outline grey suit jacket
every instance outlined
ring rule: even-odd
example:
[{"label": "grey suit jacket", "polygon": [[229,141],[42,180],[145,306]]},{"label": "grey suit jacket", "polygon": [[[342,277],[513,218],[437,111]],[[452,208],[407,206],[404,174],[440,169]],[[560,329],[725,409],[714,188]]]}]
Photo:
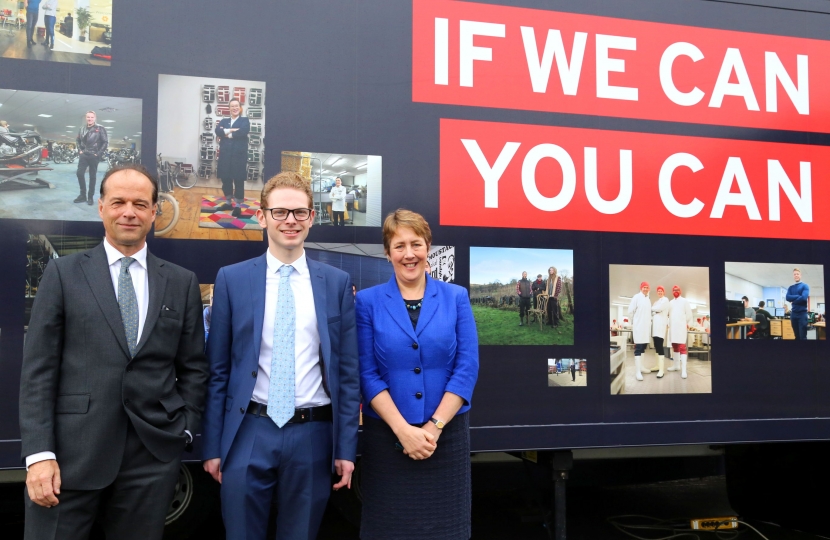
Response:
[{"label": "grey suit jacket", "polygon": [[20,394],[20,422],[23,457],[43,451],[53,451],[61,468],[62,484],[65,489],[99,489],[113,482],[122,461],[128,422],[132,424],[146,448],[158,459],[167,463],[179,456],[186,444],[185,429],[196,435],[199,429],[208,372],[205,356],[201,298],[197,278],[192,272],[147,254],[149,294],[148,312],[135,357],[131,359],[103,244],[95,248],[49,261],[34,302],[24,350]]}]

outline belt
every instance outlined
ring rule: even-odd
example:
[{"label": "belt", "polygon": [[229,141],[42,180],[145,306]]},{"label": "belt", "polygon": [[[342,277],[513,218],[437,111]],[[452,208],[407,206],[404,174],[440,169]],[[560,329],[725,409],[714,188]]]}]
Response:
[{"label": "belt", "polygon": [[[297,408],[293,417],[287,423],[303,423],[313,421],[332,421],[333,417],[332,407],[331,404],[317,407]],[[257,416],[268,416],[267,411],[267,404],[262,404],[251,400],[247,409],[247,413]]]}]

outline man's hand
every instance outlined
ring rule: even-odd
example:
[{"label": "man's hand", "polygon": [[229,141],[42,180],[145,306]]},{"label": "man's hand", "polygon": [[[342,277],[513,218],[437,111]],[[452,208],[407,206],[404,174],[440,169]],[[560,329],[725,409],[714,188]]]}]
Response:
[{"label": "man's hand", "polygon": [[52,507],[60,503],[56,495],[60,494],[61,479],[60,476],[60,470],[56,460],[45,460],[32,464],[29,468],[27,474],[26,482],[29,498],[36,504],[46,507]]},{"label": "man's hand", "polygon": [[221,484],[222,482],[222,473],[220,469],[221,459],[219,458],[215,458],[207,460],[203,463],[203,469],[207,472],[212,476],[214,480]]},{"label": "man's hand", "polygon": [[343,487],[351,488],[351,479],[355,466],[353,462],[347,460],[335,459],[335,470],[337,475],[341,476],[341,480],[337,483],[333,485],[333,489],[336,491]]}]

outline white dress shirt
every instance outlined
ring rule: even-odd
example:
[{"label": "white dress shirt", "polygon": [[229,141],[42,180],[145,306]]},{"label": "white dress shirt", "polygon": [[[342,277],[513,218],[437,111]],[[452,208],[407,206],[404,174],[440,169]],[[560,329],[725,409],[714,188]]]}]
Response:
[{"label": "white dress shirt", "polygon": [[234,133],[230,132],[231,127],[232,129],[233,124],[239,117],[238,115],[236,118],[231,118],[229,122],[229,127],[227,128],[223,128],[225,134],[228,138],[232,138]]},{"label": "white dress shirt", "polygon": [[[326,405],[332,403],[324,388],[319,356],[320,341],[310,273],[304,251],[300,258],[291,263],[293,270],[288,278],[294,297],[296,325],[295,334],[295,408],[314,407]],[[284,263],[276,259],[269,250],[266,255],[267,266],[265,304],[257,377],[252,399],[259,403],[267,403],[270,384],[270,373],[272,357],[274,325],[280,278],[279,269]]]},{"label": "white dress shirt", "polygon": [[[140,341],[147,314],[149,301],[149,289],[147,267],[147,247],[146,242],[141,250],[132,256],[135,260],[131,264],[129,269],[136,295],[139,313],[138,337]],[[117,299],[118,291],[118,279],[121,268],[121,260],[124,256],[104,238],[103,244],[106,254],[112,283]],[[37,462],[57,458],[53,452],[47,451],[26,456],[26,468]]]}]

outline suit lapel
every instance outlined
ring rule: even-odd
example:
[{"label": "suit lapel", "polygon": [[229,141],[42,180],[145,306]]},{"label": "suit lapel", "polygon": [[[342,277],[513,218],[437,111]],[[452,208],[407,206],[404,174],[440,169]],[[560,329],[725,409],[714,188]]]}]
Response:
[{"label": "suit lapel", "polygon": [[251,305],[253,310],[253,345],[252,349],[255,356],[254,360],[258,365],[264,318],[266,290],[266,282],[268,270],[266,256],[264,253],[263,255],[253,260],[253,264],[250,268]]},{"label": "suit lapel", "polygon": [[326,307],[328,304],[326,296],[327,287],[325,274],[320,264],[306,256],[307,265],[309,270],[314,300],[315,310],[317,320],[318,332],[321,342],[322,352],[320,360],[327,371],[328,367],[326,360],[331,349],[328,331],[328,315]]},{"label": "suit lapel", "polygon": [[86,257],[81,261],[81,267],[91,291],[106,321],[112,330],[124,353],[130,358],[130,355],[122,320],[120,310],[112,284],[112,280],[107,261],[106,253],[102,243],[86,253]]},{"label": "suit lapel", "polygon": [[164,268],[164,262],[154,256],[148,251],[146,260],[149,291],[149,300],[147,313],[142,332],[136,347],[136,356],[142,347],[147,341],[159,317],[166,288],[167,278]]},{"label": "suit lapel", "polygon": [[429,277],[427,277],[425,286],[424,301],[422,305],[416,328],[416,334],[419,336],[435,314],[437,313],[438,307],[437,297],[438,287],[430,282],[434,281]]},{"label": "suit lapel", "polygon": [[404,302],[397,285],[394,273],[385,286],[386,300],[385,307],[392,318],[413,340],[417,339]]}]

